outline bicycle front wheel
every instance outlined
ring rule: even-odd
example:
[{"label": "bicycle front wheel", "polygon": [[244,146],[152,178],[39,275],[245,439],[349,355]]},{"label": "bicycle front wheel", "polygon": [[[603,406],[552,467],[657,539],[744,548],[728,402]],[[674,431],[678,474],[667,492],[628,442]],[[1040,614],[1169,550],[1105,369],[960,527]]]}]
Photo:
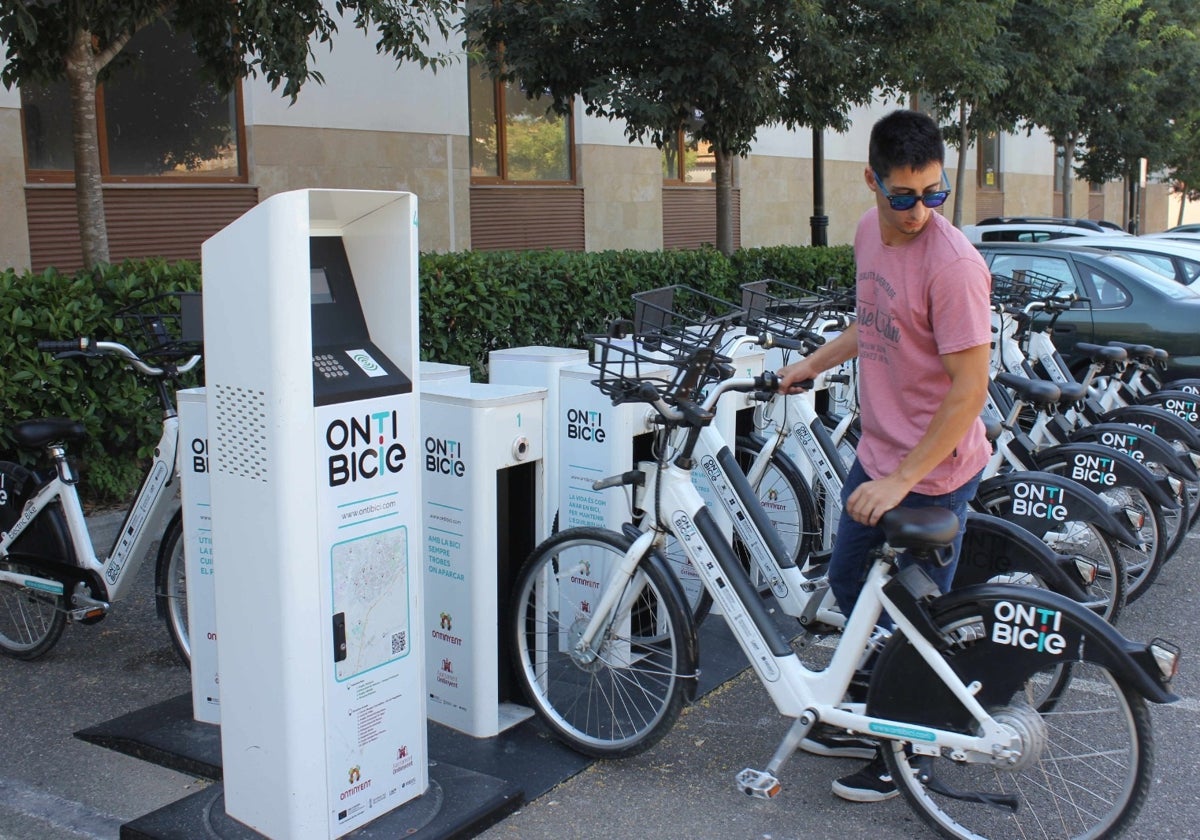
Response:
[{"label": "bicycle front wheel", "polygon": [[[63,597],[40,592],[4,582],[0,586],[0,653],[21,660],[33,660],[45,654],[58,642],[67,623]],[[8,558],[0,561],[0,568],[10,572],[40,576],[45,574],[24,563]]]},{"label": "bicycle front wheel", "polygon": [[516,677],[541,720],[568,745],[586,755],[610,758],[634,755],[652,747],[669,731],[694,687],[697,663],[695,629],[679,591],[679,585],[662,563],[643,557],[634,575],[624,586],[616,608],[604,618],[601,630],[587,650],[577,650],[577,644],[606,590],[611,575],[633,542],[626,535],[586,526],[560,532],[537,547],[522,566],[515,585],[511,631]]},{"label": "bicycle front wheel", "polygon": [[[989,708],[989,713],[1022,733],[1022,756],[1014,766],[986,763],[970,763],[949,757],[910,755],[901,742],[886,743],[883,755],[894,780],[913,809],[942,836],[953,838],[1100,838],[1116,835],[1136,817],[1150,788],[1152,744],[1149,714],[1144,700],[1103,665],[1087,662],[1071,663],[1071,680],[1057,690],[1054,702],[1035,707],[1035,697],[1043,693],[1040,684],[1055,677],[1051,670],[1033,673],[1005,706]],[[950,655],[971,645],[988,644],[982,618],[967,607],[941,625],[948,639],[953,640]]]},{"label": "bicycle front wheel", "polygon": [[[797,565],[803,564],[813,549],[819,525],[815,502],[810,487],[792,460],[785,454],[777,451],[772,454],[754,489],[772,525],[778,533],[784,545]],[[744,472],[748,472],[765,445],[763,440],[755,436],[743,435],[736,439],[736,459]]]},{"label": "bicycle front wheel", "polygon": [[156,599],[159,613],[164,621],[176,652],[184,664],[190,665],[190,642],[187,607],[187,589],[183,533],[181,517],[177,516],[171,520],[160,544],[156,568]]}]

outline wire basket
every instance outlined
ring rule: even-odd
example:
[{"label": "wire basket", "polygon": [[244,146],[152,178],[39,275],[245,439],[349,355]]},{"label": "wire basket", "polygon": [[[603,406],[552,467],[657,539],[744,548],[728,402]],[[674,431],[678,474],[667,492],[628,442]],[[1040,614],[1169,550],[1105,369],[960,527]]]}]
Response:
[{"label": "wire basket", "polygon": [[630,402],[652,402],[660,398],[673,405],[683,401],[693,401],[711,384],[729,376],[733,370],[728,356],[722,355],[706,344],[687,348],[664,338],[663,334],[640,335],[635,333],[624,337],[607,335],[589,336],[595,345],[594,357],[590,364],[600,374],[592,383],[615,404]]},{"label": "wire basket", "polygon": [[802,330],[811,329],[818,315],[827,305],[827,296],[777,280],[769,279],[746,283],[741,286],[746,327],[753,332],[764,332],[793,337]]},{"label": "wire basket", "polygon": [[173,292],[159,295],[129,305],[117,311],[114,316],[118,322],[118,328],[124,332],[133,349],[146,361],[159,362],[185,359],[202,352],[202,343],[191,335],[185,335],[184,315],[183,310],[190,307],[194,297],[191,293]]},{"label": "wire basket", "polygon": [[633,331],[650,350],[660,349],[652,345],[657,342],[676,356],[687,355],[701,347],[715,347],[725,331],[739,322],[743,314],[742,308],[732,303],[684,285],[673,285],[632,294],[635,306]]},{"label": "wire basket", "polygon": [[1011,276],[993,273],[991,297],[994,303],[1024,306],[1033,301],[1049,301],[1056,298],[1065,299],[1058,294],[1064,284],[1061,280],[1032,270],[1015,270]]}]

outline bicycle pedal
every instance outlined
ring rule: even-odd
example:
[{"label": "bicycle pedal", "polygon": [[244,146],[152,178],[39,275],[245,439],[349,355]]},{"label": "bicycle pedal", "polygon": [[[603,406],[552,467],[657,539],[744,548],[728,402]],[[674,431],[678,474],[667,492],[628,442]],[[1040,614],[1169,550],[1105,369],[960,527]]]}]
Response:
[{"label": "bicycle pedal", "polygon": [[756,770],[752,768],[746,768],[737,775],[737,783],[742,792],[752,797],[764,799],[772,799],[782,791],[782,785],[776,777],[765,771]]}]

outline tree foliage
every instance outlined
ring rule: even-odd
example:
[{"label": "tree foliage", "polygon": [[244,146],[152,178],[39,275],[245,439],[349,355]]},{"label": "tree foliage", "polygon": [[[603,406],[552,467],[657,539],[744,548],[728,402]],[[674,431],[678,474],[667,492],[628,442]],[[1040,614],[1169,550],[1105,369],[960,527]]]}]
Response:
[{"label": "tree foliage", "polygon": [[1082,103],[1079,113],[1079,131],[1087,143],[1081,157],[1080,174],[1094,183],[1124,177],[1131,191],[1130,207],[1136,207],[1136,191],[1143,159],[1152,172],[1170,163],[1186,136],[1180,132],[1200,106],[1200,90],[1195,83],[1200,74],[1200,9],[1190,0],[1129,0],[1122,12],[1119,23],[1107,39],[1096,62],[1079,79],[1078,90]]},{"label": "tree foliage", "polygon": [[718,248],[728,255],[732,250],[730,166],[734,155],[746,155],[760,128],[774,124],[844,130],[852,107],[868,101],[881,80],[874,68],[869,9],[833,0],[741,0],[732,3],[707,0],[538,0],[520,3],[474,3],[466,16],[472,47],[484,56],[492,76],[520,84],[530,97],[545,96],[549,108],[565,115],[578,95],[588,115],[623,120],[629,142],[650,142],[662,149],[683,128],[713,148],[717,164]]},{"label": "tree foliage", "polygon": [[435,70],[451,59],[429,51],[433,35],[451,36],[462,0],[337,0],[331,6],[321,0],[33,0],[0,0],[0,36],[7,48],[0,80],[9,88],[21,82],[68,81],[72,105],[76,185],[84,263],[89,266],[108,261],[108,245],[102,199],[95,99],[96,85],[117,68],[135,59],[123,51],[135,33],[161,19],[191,40],[205,77],[226,93],[242,78],[262,75],[273,88],[294,101],[305,82],[323,80],[312,66],[316,46],[330,47],[340,19],[349,19],[354,27],[377,35],[376,50]]}]

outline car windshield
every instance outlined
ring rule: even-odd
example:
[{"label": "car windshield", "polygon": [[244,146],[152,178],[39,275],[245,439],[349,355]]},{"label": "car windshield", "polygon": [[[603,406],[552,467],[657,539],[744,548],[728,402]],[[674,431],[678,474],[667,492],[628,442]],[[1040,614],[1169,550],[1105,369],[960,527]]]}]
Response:
[{"label": "car windshield", "polygon": [[1166,296],[1178,300],[1192,299],[1200,297],[1200,293],[1188,286],[1183,285],[1173,279],[1169,279],[1149,269],[1123,254],[1110,252],[1101,258],[1101,262],[1112,264],[1116,270],[1135,275],[1147,285],[1151,286]]}]

